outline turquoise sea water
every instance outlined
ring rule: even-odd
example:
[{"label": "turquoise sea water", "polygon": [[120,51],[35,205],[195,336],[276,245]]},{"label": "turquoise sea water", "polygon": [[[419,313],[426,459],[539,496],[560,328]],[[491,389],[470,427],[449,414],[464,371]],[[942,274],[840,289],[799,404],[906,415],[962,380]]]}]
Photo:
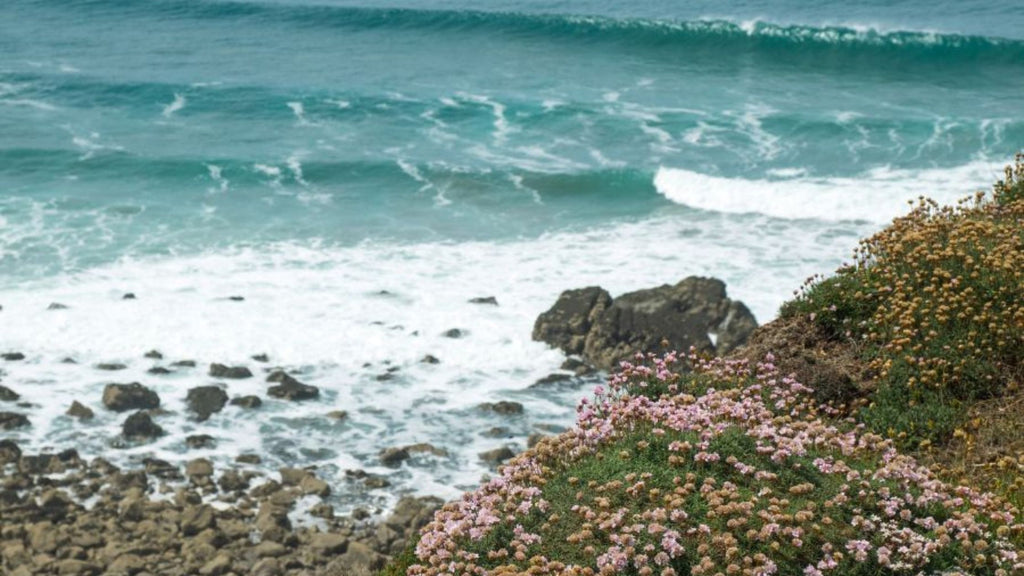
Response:
[{"label": "turquoise sea water", "polygon": [[[97,452],[117,433],[117,417],[105,416],[84,432],[58,416],[74,397],[95,404],[105,378],[83,366],[103,360],[130,364],[122,379],[143,379],[178,407],[177,392],[206,379],[199,371],[154,381],[140,354],[157,347],[169,357],[242,363],[261,351],[328,391],[316,406],[271,405],[260,418],[227,413],[201,426],[183,417],[165,424],[173,433],[154,446],[123,451],[132,458],[156,449],[169,458],[182,456],[183,435],[204,429],[224,439],[217,456],[252,448],[275,454],[270,463],[316,463],[330,470],[374,466],[378,447],[425,440],[450,447],[451,459],[427,459],[397,471],[396,484],[443,492],[471,485],[483,470],[474,455],[496,443],[478,432],[497,424],[471,409],[478,402],[509,397],[527,405],[527,417],[508,423],[507,441],[520,446],[537,423],[569,423],[578,390],[536,391],[528,384],[558,367],[562,357],[529,340],[531,322],[564,289],[598,283],[617,293],[701,274],[717,275],[765,321],[808,274],[834,269],[856,244],[924,192],[945,202],[989,185],[1024,142],[1024,9],[1020,2],[798,2],[418,1],[9,0],[0,4],[0,340],[0,349],[25,351],[28,363],[5,366],[5,381],[33,402],[33,428],[17,437],[42,448],[84,437]],[[328,426],[308,415],[342,408],[353,414],[348,423]],[[496,295],[497,309],[468,305],[468,297]],[[263,392],[263,383],[231,383],[230,393]],[[469,337],[454,342],[439,335],[451,326],[468,329]],[[386,364],[402,368],[386,385],[375,379]],[[443,358],[439,367],[416,362],[426,352]],[[53,300],[71,308],[47,313]],[[70,354],[80,367],[58,364]]]}]

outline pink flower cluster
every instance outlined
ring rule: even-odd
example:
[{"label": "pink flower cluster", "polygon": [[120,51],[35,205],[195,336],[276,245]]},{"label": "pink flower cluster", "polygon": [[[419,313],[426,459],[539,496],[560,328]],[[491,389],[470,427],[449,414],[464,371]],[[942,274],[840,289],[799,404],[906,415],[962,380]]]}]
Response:
[{"label": "pink flower cluster", "polygon": [[[877,574],[911,574],[954,571],[1001,576],[1024,573],[1024,560],[1009,536],[1024,533],[1017,511],[993,497],[966,488],[946,486],[913,460],[897,453],[890,442],[853,424],[829,420],[805,386],[778,373],[770,357],[753,368],[743,363],[672,354],[626,364],[592,400],[580,403],[577,427],[513,459],[497,478],[443,508],[423,531],[415,552],[420,562],[409,568],[408,575],[560,574],[590,576],[634,572],[642,576],[712,575],[765,576],[773,574],[842,575],[855,566]],[[665,459],[653,471],[629,472],[630,459],[655,457]],[[591,478],[578,471],[604,463],[620,473]]]}]

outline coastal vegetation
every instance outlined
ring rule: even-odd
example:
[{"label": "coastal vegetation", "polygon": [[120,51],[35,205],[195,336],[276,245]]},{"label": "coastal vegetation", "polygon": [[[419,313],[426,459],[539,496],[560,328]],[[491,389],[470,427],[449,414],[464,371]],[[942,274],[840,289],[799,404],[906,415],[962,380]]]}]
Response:
[{"label": "coastal vegetation", "polygon": [[759,363],[740,357],[710,359],[697,353],[637,356],[580,405],[577,427],[518,456],[481,488],[445,506],[423,530],[418,543],[383,571],[384,575],[493,574],[823,575],[960,574],[1005,576],[1024,573],[1024,524],[1021,512],[1024,435],[1018,428],[1024,409],[1024,159],[1020,155],[990,196],[980,193],[948,208],[922,198],[908,214],[860,244],[851,263],[829,277],[813,276],[762,332],[803,321],[821,341],[801,348],[832,350],[858,366],[838,401],[824,402],[819,392],[778,368],[786,362],[768,352]]}]

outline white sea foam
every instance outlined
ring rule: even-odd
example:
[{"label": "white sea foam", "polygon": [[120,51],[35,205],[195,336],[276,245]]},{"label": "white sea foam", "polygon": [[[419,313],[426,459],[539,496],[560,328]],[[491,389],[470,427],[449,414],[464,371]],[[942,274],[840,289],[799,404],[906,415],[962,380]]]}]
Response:
[{"label": "white sea foam", "polygon": [[0,100],[0,105],[15,106],[26,107],[46,111],[53,111],[58,110],[56,106],[40,100],[21,98],[16,98],[12,99],[6,99]]},{"label": "white sea foam", "polygon": [[209,176],[216,185],[215,187],[210,187],[206,190],[211,193],[218,192],[227,192],[230,185],[230,181],[223,177],[222,171],[222,167],[214,164],[206,164]]},{"label": "white sea foam", "polygon": [[[386,473],[397,488],[450,497],[475,484],[486,469],[476,454],[509,442],[522,448],[535,423],[570,424],[576,400],[588,390],[530,390],[530,383],[558,368],[563,356],[530,339],[533,320],[566,288],[598,284],[616,293],[679,280],[689,274],[715,275],[727,281],[731,295],[747,302],[763,322],[771,317],[780,301],[811,272],[834,267],[866,227],[773,223],[762,217],[662,218],[513,242],[325,247],[316,243],[252,246],[193,256],[133,259],[78,274],[24,284],[0,283],[4,320],[0,349],[23,351],[28,360],[7,365],[5,383],[38,407],[27,410],[34,427],[13,433],[29,449],[73,443],[86,456],[101,454],[118,462],[148,454],[179,463],[197,455],[184,451],[184,436],[206,432],[218,438],[219,448],[202,454],[227,464],[239,452],[260,451],[269,471],[279,466],[317,464],[332,483],[343,486],[346,467]],[[230,407],[203,424],[186,419],[185,389],[209,382],[203,367],[212,362],[249,365],[259,377],[227,383],[229,395],[265,394],[267,385],[249,355],[267,352],[273,363],[300,370],[299,379],[322,388],[321,400],[299,404],[268,400],[257,414]],[[99,402],[105,381],[141,381],[158,392],[170,414],[159,419],[169,434],[152,445],[111,451],[107,442],[117,434],[122,417],[102,409]],[[395,472],[381,467],[376,455],[382,447],[428,441],[451,452],[448,458],[418,457]],[[167,360],[195,359],[202,367],[162,377],[150,376],[143,352],[156,348]],[[478,403],[503,399],[524,403],[526,417],[506,419],[474,410]],[[83,429],[61,415],[74,398],[96,409],[96,422]],[[127,363],[129,369],[111,374],[90,368],[103,360]],[[339,489],[336,504],[341,511],[366,500]],[[480,433],[494,426],[508,426],[512,440],[489,438]],[[498,307],[468,304],[471,297],[494,295]],[[323,415],[339,408],[350,416],[336,423]],[[442,336],[451,327],[467,331],[459,340]],[[436,366],[419,362],[426,353],[442,359]],[[393,380],[377,380],[389,368],[398,368]],[[69,305],[67,310],[45,310],[51,301]],[[121,300],[125,291],[135,292],[137,300]],[[77,366],[60,363],[65,356],[75,357]]]},{"label": "white sea foam", "polygon": [[861,221],[884,223],[907,210],[907,202],[924,194],[942,203],[950,203],[995,180],[1003,164],[980,161],[952,168],[915,170],[875,169],[857,177],[843,178],[816,178],[802,177],[797,173],[775,172],[779,179],[750,179],[718,177],[682,169],[660,168],[654,182],[658,192],[674,202],[703,210],[727,213],[757,213],[784,219],[813,219],[829,221]]},{"label": "white sea foam", "polygon": [[183,94],[175,93],[173,101],[163,108],[162,115],[165,118],[170,118],[177,112],[183,109],[187,104],[187,99]]},{"label": "white sea foam", "polygon": [[494,101],[486,96],[464,93],[459,93],[458,97],[465,101],[487,106],[491,108],[494,119],[493,124],[494,128],[492,135],[495,142],[500,145],[505,143],[510,133],[514,131],[507,119],[505,114],[507,109],[505,105],[499,102]]},{"label": "white sea foam", "polygon": [[288,109],[289,108],[296,118],[298,125],[303,126],[316,126],[317,124],[308,120],[306,116],[305,108],[303,103],[298,101],[287,102]]}]

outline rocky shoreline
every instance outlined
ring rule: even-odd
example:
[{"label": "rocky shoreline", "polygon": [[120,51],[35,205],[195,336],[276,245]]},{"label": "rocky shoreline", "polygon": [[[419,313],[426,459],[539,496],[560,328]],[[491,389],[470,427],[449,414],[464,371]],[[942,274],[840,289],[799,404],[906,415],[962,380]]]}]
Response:
[{"label": "rocky shoreline", "polygon": [[[166,575],[309,575],[372,574],[402,550],[443,501],[435,497],[402,497],[390,511],[359,508],[338,515],[331,503],[332,492],[340,488],[319,476],[316,468],[282,467],[271,473],[258,453],[240,453],[231,463],[199,457],[174,463],[149,456],[136,465],[118,466],[104,458],[83,459],[75,449],[29,454],[10,439],[0,440],[0,566],[5,574]],[[744,343],[757,324],[743,303],[727,299],[723,282],[714,279],[690,277],[677,284],[624,294],[614,299],[600,287],[566,291],[535,323],[533,337],[569,355],[560,371],[537,381],[529,388],[545,390],[568,385],[576,388],[640,350],[656,351],[666,347],[725,353]],[[123,418],[114,448],[145,446],[166,434],[160,423],[168,414],[158,392],[138,382],[105,384],[99,410]],[[227,381],[243,381],[258,377],[247,366],[212,363],[204,372],[215,383],[183,389],[185,417],[200,424],[226,409],[253,411],[265,401],[260,395],[229,395]],[[265,355],[253,355],[252,360],[263,365],[266,400],[290,403],[316,402],[322,390],[299,380],[303,375],[270,366]],[[387,469],[400,469],[422,458],[448,458],[446,449],[423,442],[381,447],[376,460]],[[344,472],[344,486],[370,490],[388,489],[389,481],[382,475],[355,468]],[[500,400],[477,405],[477,412],[498,419],[523,419],[524,406],[516,401]],[[193,360],[179,360],[165,365],[159,351],[151,350],[144,357],[157,363],[146,372],[155,376],[199,368]],[[505,443],[477,454],[480,461],[494,468],[522,448]],[[14,430],[32,425],[24,413],[0,410],[0,430]],[[208,434],[193,434],[184,439],[188,449],[216,449],[218,439]],[[89,406],[75,400],[64,415],[84,423],[97,416]],[[15,390],[0,384],[0,403],[29,409]],[[559,433],[560,427],[535,424],[526,444],[533,445],[545,434]],[[509,438],[509,428],[495,425],[481,435],[498,440]],[[91,368],[112,373],[125,369],[124,364],[102,363]],[[22,362],[24,355],[12,351],[2,355],[7,362]],[[325,417],[344,422],[349,415],[338,409]],[[495,298],[482,298],[473,304],[497,305]],[[420,363],[438,363],[430,355]],[[391,368],[382,377],[394,377]]]},{"label": "rocky shoreline", "polygon": [[[11,576],[42,574],[95,575],[251,575],[255,576],[372,574],[391,556],[403,550],[410,538],[443,502],[435,497],[403,497],[383,521],[371,521],[367,513],[339,516],[323,501],[332,488],[308,469],[282,468],[276,478],[266,478],[254,471],[234,468],[217,474],[210,460],[194,459],[182,468],[151,458],[141,470],[124,470],[99,457],[87,462],[73,449],[54,454],[25,454],[10,440],[0,441],[0,567]],[[301,526],[293,521],[295,510],[303,504],[318,521],[313,526]]]}]

